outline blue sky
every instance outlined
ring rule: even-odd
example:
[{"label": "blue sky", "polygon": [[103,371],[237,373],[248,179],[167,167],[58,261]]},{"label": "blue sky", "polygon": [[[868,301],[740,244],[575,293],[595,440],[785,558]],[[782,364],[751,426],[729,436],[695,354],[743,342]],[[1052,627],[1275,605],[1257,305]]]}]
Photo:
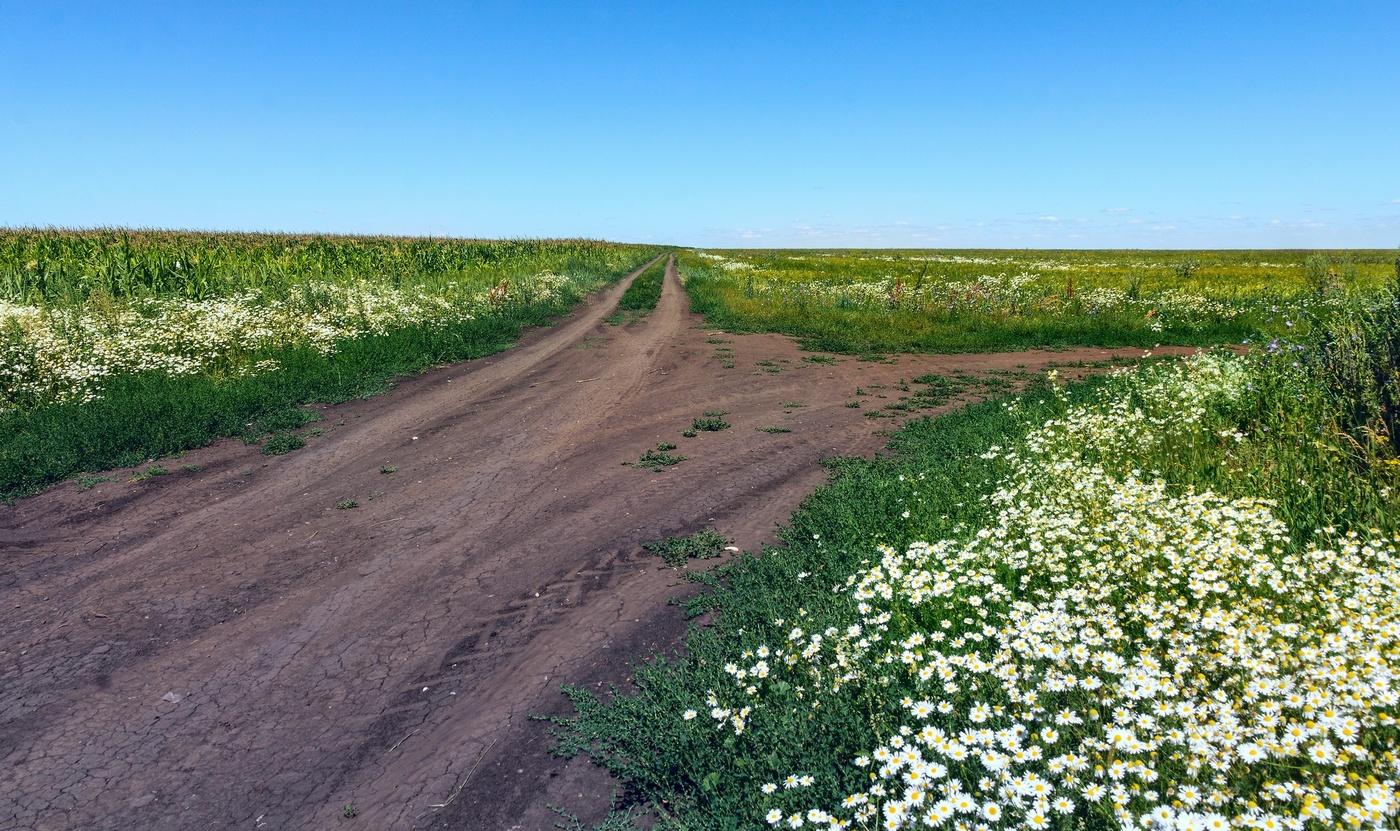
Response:
[{"label": "blue sky", "polygon": [[574,235],[707,246],[1276,247],[1400,247],[1400,2],[1371,3],[863,3],[413,4],[52,4],[0,1],[0,76],[8,80],[0,117],[0,225],[105,225],[492,236]]}]

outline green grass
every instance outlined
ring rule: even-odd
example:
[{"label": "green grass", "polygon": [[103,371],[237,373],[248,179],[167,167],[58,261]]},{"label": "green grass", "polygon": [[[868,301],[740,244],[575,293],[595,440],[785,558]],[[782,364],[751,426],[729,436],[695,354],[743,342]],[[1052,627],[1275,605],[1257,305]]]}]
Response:
[{"label": "green grass", "polygon": [[1395,251],[1308,252],[1296,251],[771,251],[684,252],[678,262],[694,310],[705,315],[708,324],[731,331],[784,333],[799,338],[808,349],[860,355],[863,361],[891,352],[947,352],[1087,345],[1148,347],[1161,343],[1212,345],[1287,333],[1316,306],[1332,306],[1344,295],[1374,291],[1395,270]]},{"label": "green grass", "polygon": [[662,291],[667,260],[663,258],[636,277],[620,298],[618,304],[618,312],[607,321],[613,325],[634,323],[653,310],[659,301]]},{"label": "green grass", "polygon": [[[832,480],[805,500],[781,532],[779,548],[740,558],[704,576],[710,590],[689,604],[690,613],[713,612],[713,623],[690,631],[683,649],[637,667],[632,691],[565,688],[576,709],[574,716],[556,720],[559,755],[588,754],[658,811],[663,829],[741,829],[758,825],[765,805],[759,786],[797,771],[815,775],[815,785],[801,794],[803,804],[832,807],[845,795],[868,785],[849,763],[881,743],[904,711],[896,700],[880,697],[878,684],[810,698],[781,681],[765,685],[765,707],[750,714],[744,735],[712,727],[704,703],[709,690],[735,690],[725,666],[759,644],[783,644],[794,625],[812,633],[847,620],[849,598],[833,590],[885,545],[900,549],[917,540],[959,539],[987,521],[993,509],[983,498],[1004,471],[992,448],[1013,445],[1030,430],[1075,406],[1129,395],[1127,380],[1102,376],[1055,390],[1041,381],[1012,399],[980,403],[936,418],[914,420],[892,436],[888,455],[872,459],[842,459],[829,462]],[[1318,322],[1308,337],[1238,359],[1248,366],[1247,394],[1234,403],[1213,405],[1198,431],[1119,456],[1099,460],[1086,448],[1085,458],[1120,471],[1149,470],[1175,487],[1270,499],[1301,545],[1318,528],[1395,537],[1400,527],[1400,302],[1392,301]],[[963,381],[917,381],[948,395],[964,390]],[[700,710],[694,722],[681,717],[687,707]],[[1231,437],[1234,430],[1249,437],[1244,443]]]},{"label": "green grass", "polygon": [[111,476],[95,475],[82,475],[75,478],[75,484],[80,491],[87,491],[99,484],[112,481]]},{"label": "green grass", "polygon": [[152,466],[145,469],[134,472],[128,480],[133,483],[145,481],[155,477],[168,475],[169,471],[165,468],[160,466]]}]

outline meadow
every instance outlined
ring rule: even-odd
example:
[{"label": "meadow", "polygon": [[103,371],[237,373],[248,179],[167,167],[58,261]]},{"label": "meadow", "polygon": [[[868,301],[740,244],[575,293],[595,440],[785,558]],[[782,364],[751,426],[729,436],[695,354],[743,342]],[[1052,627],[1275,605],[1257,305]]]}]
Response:
[{"label": "meadow", "polygon": [[714,324],[738,331],[774,331],[798,337],[810,348],[838,352],[971,351],[1069,345],[1150,346],[1160,343],[1208,345],[1287,335],[1319,313],[1341,306],[1346,297],[1376,289],[1393,273],[1396,252],[1206,251],[712,251],[696,250],[683,254],[679,266],[694,306]]},{"label": "meadow", "polygon": [[[1068,385],[1052,373],[1023,393],[907,425],[893,436],[888,457],[832,461],[833,480],[806,500],[773,548],[694,576],[709,587],[688,606],[712,621],[691,631],[684,649],[639,666],[632,690],[567,689],[577,712],[556,722],[559,755],[588,754],[612,771],[671,828],[1227,829],[1395,828],[1400,810],[1400,267],[1386,275],[1357,267],[1364,291],[1271,282],[1257,292],[1304,309],[1294,324],[1247,350],[1212,350],[1183,361],[1154,362]],[[688,289],[713,302],[743,288],[746,270],[688,256]],[[1259,317],[1243,330],[1165,321],[1163,332],[1262,337]],[[753,326],[788,327],[785,295],[755,293],[745,315],[776,305],[776,317]],[[850,321],[889,319],[890,308],[839,307]],[[842,342],[860,350],[875,347],[860,333]],[[1196,290],[1230,295],[1204,281]]]},{"label": "meadow", "polygon": [[486,355],[510,345],[523,327],[545,323],[587,294],[655,256],[655,248],[577,240],[474,240],[168,232],[0,230],[0,498],[26,493],[83,470],[120,466],[202,445],[220,436],[252,432],[252,437],[305,420],[294,411],[306,403],[336,401],[385,390],[391,378],[444,362]]}]

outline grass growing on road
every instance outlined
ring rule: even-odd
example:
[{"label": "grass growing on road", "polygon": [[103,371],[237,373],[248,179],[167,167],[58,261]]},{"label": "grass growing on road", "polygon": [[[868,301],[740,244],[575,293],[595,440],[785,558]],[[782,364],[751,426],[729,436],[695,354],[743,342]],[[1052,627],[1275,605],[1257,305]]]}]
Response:
[{"label": "grass growing on road", "polygon": [[677,446],[669,443],[661,443],[655,448],[648,448],[636,462],[624,462],[625,465],[657,472],[685,461],[687,457],[670,453]]},{"label": "grass growing on road", "polygon": [[659,556],[667,566],[682,567],[691,559],[708,559],[717,557],[730,541],[715,530],[707,528],[688,536],[674,537],[647,543],[642,548]]},{"label": "grass growing on road", "polygon": [[716,432],[729,429],[731,425],[722,417],[729,413],[722,411],[705,411],[702,416],[694,418],[690,429],[694,431],[709,432]]},{"label": "grass growing on road", "polygon": [[667,260],[663,258],[636,277],[619,299],[617,312],[607,321],[614,325],[634,323],[653,310],[659,301],[662,291]]}]

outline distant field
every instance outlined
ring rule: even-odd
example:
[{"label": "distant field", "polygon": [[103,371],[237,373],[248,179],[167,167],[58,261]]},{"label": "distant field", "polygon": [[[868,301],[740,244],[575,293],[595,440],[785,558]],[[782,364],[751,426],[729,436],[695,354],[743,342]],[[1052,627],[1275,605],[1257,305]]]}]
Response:
[{"label": "distant field", "polygon": [[581,240],[472,240],[166,232],[0,230],[0,496],[20,493],[82,470],[127,464],[206,443],[218,436],[251,430],[254,436],[299,418],[280,414],[303,403],[344,399],[383,389],[388,378],[442,362],[488,354],[510,344],[522,327],[544,322],[588,293],[648,260],[656,248]]},{"label": "distant field", "polygon": [[1379,287],[1396,270],[1397,251],[1304,252],[1300,251],[1014,251],[846,250],[819,251],[695,250],[682,255],[679,266],[695,308],[714,324],[739,330],[780,332],[802,338],[811,348],[847,352],[880,351],[970,351],[1064,345],[1149,346],[1159,343],[1212,344],[1287,333],[1308,324],[1315,316]]}]

